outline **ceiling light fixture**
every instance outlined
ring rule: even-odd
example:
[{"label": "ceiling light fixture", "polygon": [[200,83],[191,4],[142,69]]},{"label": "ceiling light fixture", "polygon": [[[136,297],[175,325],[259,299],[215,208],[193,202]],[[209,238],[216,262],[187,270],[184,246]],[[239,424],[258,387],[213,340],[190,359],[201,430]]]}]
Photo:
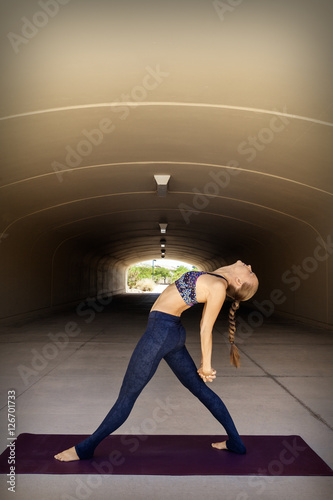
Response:
[{"label": "ceiling light fixture", "polygon": [[170,175],[154,175],[155,180],[157,185],[157,193],[159,197],[165,197],[167,193],[167,188],[170,177]]},{"label": "ceiling light fixture", "polygon": [[160,228],[160,232],[163,234],[167,233],[166,232],[166,231],[168,224],[166,223],[159,223]]}]

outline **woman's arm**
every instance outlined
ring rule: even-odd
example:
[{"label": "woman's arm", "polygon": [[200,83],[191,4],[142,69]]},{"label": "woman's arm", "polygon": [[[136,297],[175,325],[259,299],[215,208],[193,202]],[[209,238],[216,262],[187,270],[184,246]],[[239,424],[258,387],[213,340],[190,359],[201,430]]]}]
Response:
[{"label": "woman's arm", "polygon": [[212,381],[215,377],[216,371],[212,369],[211,363],[212,351],[212,330],[218,315],[224,302],[226,295],[225,286],[221,283],[217,283],[210,288],[206,302],[204,307],[200,324],[200,329],[201,351],[202,356],[201,361],[201,365],[198,371],[199,375],[206,381]]}]

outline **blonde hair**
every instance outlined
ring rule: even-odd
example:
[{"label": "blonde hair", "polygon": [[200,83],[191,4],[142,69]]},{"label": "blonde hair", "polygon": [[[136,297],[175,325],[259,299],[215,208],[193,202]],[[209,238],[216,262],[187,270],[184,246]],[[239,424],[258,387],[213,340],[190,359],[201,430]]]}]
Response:
[{"label": "blonde hair", "polygon": [[240,366],[240,358],[239,351],[237,347],[234,342],[234,340],[236,329],[236,324],[235,315],[236,311],[239,307],[241,301],[247,300],[253,296],[256,292],[258,288],[258,283],[255,285],[246,282],[241,285],[240,289],[236,289],[232,284],[228,284],[227,290],[226,291],[228,296],[234,299],[229,311],[229,341],[231,345],[230,354],[230,363],[237,368]]}]

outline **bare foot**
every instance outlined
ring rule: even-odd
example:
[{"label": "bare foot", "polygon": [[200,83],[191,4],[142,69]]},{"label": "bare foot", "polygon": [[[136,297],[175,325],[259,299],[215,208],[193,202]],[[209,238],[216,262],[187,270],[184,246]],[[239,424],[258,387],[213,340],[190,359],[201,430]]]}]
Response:
[{"label": "bare foot", "polygon": [[73,447],[71,448],[66,450],[54,456],[57,460],[66,462],[71,461],[80,460],[76,452],[75,447]]},{"label": "bare foot", "polygon": [[212,446],[213,447],[220,450],[228,450],[227,446],[226,445],[226,441],[222,441],[224,442],[213,443],[211,444]]}]

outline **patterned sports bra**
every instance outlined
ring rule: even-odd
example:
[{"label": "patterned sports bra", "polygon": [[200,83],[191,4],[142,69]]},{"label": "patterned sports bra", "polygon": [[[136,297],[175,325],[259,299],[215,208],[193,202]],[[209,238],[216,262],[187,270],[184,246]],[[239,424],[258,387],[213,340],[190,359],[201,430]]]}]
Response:
[{"label": "patterned sports bra", "polygon": [[198,277],[204,274],[207,274],[221,278],[228,282],[225,277],[212,273],[196,271],[188,271],[182,275],[179,279],[175,281],[176,288],[187,305],[192,306],[198,303],[196,296],[196,284]]}]

